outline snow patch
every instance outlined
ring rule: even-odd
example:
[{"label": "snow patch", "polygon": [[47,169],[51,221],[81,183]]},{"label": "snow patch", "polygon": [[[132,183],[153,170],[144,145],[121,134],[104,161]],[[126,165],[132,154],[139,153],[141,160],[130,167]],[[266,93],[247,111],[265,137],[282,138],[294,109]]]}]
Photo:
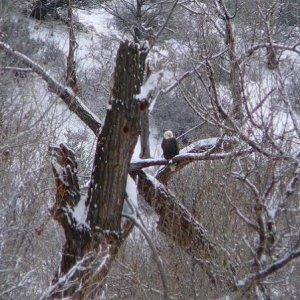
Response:
[{"label": "snow patch", "polygon": [[114,23],[114,19],[113,15],[108,13],[108,12],[103,9],[99,8],[95,9],[88,10],[78,9],[73,10],[76,14],[79,22],[86,26],[93,31],[98,34],[100,34],[111,37],[113,36],[117,37],[121,39],[122,37],[119,31],[115,29]]},{"label": "snow patch", "polygon": [[197,141],[180,150],[179,154],[183,154],[191,151],[194,150],[201,148],[206,148],[215,146],[219,140],[219,138],[217,137],[213,138],[210,138]]},{"label": "snow patch", "polygon": [[140,92],[136,97],[137,100],[146,100],[150,97],[151,93],[157,89],[161,80],[163,76],[163,72],[158,72],[150,75],[146,82],[141,86],[141,90]]},{"label": "snow patch", "polygon": [[127,177],[126,191],[127,195],[130,200],[132,205],[136,208],[138,207],[137,196],[138,191],[137,190],[137,186],[135,182],[131,176],[129,174]]},{"label": "snow patch", "polygon": [[[129,174],[127,177],[126,189],[127,199],[125,199],[123,207],[123,212],[121,212],[125,215],[134,215],[135,213],[134,209],[138,209],[137,195],[138,193],[137,186],[135,182],[131,176]],[[133,210],[132,208],[133,205]]]},{"label": "snow patch", "polygon": [[86,221],[87,217],[88,209],[85,204],[85,198],[83,197],[74,208],[72,214],[74,219],[76,220],[79,227],[81,226],[84,228],[89,228],[89,226]]}]

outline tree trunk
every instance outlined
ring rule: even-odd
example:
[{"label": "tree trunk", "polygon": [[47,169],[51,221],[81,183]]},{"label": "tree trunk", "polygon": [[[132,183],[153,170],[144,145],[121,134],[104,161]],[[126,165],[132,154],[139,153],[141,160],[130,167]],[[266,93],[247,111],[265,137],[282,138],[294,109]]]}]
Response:
[{"label": "tree trunk", "polygon": [[90,194],[88,198],[88,204],[94,209],[90,209],[88,216],[91,226],[92,232],[97,231],[97,226],[104,230],[110,230],[116,233],[120,233],[120,222],[125,194],[125,189],[130,162],[140,131],[140,118],[141,106],[139,102],[135,100],[135,95],[139,93],[141,83],[139,73],[139,52],[136,46],[130,45],[128,42],[121,45],[119,49],[114,77],[113,99],[112,108],[107,111],[106,119],[101,133],[98,139],[91,182],[95,185],[90,188]]},{"label": "tree trunk", "polygon": [[[80,199],[79,187],[76,172],[76,164],[73,152],[62,144],[58,147],[51,147],[52,164],[56,182],[57,191],[56,202],[52,210],[53,217],[59,222],[65,231],[66,241],[63,250],[60,271],[54,279],[54,283],[46,297],[65,297],[70,296],[77,299],[87,299],[95,297],[99,292],[122,243],[132,227],[131,222],[126,222],[121,229],[121,218],[130,161],[140,132],[140,117],[143,106],[134,96],[139,93],[140,86],[139,65],[139,51],[137,45],[125,42],[120,45],[117,57],[114,80],[112,108],[108,110],[102,131],[98,138],[92,174],[87,199]],[[80,221],[73,212],[82,206],[81,215],[86,211],[87,218],[84,222]]]},{"label": "tree trunk", "polygon": [[[146,61],[149,51],[149,49],[144,47],[142,33],[140,28],[142,25],[142,13],[143,15],[142,8],[144,3],[140,0],[136,0],[136,13],[137,27],[134,28],[134,41],[139,44],[140,44],[141,48],[140,63],[139,69],[141,81],[141,85],[145,81],[144,78],[145,73]],[[140,145],[141,147],[140,158],[150,158],[150,152],[149,137],[150,133],[149,126],[149,112],[148,107],[142,112],[141,118],[141,126]]]},{"label": "tree trunk", "polygon": [[77,78],[76,73],[76,69],[75,52],[77,48],[77,44],[75,34],[74,25],[72,4],[72,0],[67,0],[69,1],[68,10],[68,16],[69,36],[69,50],[67,60],[67,71],[66,84],[72,88],[75,93],[78,91]]}]

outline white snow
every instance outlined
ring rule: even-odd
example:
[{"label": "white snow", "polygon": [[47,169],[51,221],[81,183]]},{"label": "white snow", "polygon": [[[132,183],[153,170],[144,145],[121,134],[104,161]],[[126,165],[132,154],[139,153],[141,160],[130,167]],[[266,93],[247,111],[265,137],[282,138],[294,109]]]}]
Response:
[{"label": "white snow", "polygon": [[126,191],[127,195],[130,200],[132,205],[136,208],[138,207],[137,196],[138,192],[137,190],[137,186],[135,182],[131,176],[129,174],[127,177]]},{"label": "white snow", "polygon": [[216,137],[214,138],[210,138],[197,141],[180,150],[180,152],[178,153],[182,154],[186,153],[194,149],[199,149],[203,147],[212,147],[216,145],[219,139],[220,138]]},{"label": "white snow", "polygon": [[159,84],[163,76],[163,72],[159,72],[151,74],[144,84],[141,86],[141,90],[140,92],[136,97],[137,100],[146,100],[150,97],[151,93],[158,89],[159,88]]},{"label": "white snow", "polygon": [[109,251],[110,247],[110,245],[108,245],[108,249],[107,252],[108,252],[102,259],[101,264],[100,264],[95,272],[95,274],[100,273],[103,267],[106,265],[109,260],[111,256]]},{"label": "white snow", "polygon": [[[85,25],[90,25],[95,21],[96,26],[94,31],[84,32],[77,33],[78,48],[76,52],[76,60],[79,65],[79,69],[87,70],[98,65],[100,63],[91,58],[91,50],[95,45],[100,44],[99,38],[96,36],[97,30],[102,31],[98,34],[105,32],[109,35],[112,31],[111,23],[112,17],[102,9],[88,12],[81,10],[74,10],[75,14],[78,14],[77,19]],[[66,107],[66,105],[59,99],[55,105],[52,104],[54,100],[49,92],[46,85],[38,78],[32,82],[33,87],[29,91],[34,94],[32,96],[33,102],[37,102],[37,109],[41,108],[45,108],[45,112],[49,106],[52,106],[50,110],[46,112],[51,118],[55,118],[57,121],[55,130],[58,135],[58,139],[62,141],[66,141],[66,137],[65,134],[69,131],[86,131],[86,127],[84,123]],[[68,32],[65,26],[54,24],[56,23],[44,22],[42,23],[31,19],[29,28],[31,37],[38,40],[46,41],[51,44],[57,45],[63,52],[66,58],[68,51]],[[90,131],[87,138],[88,143],[92,145],[94,141],[94,136]],[[95,116],[81,101],[80,105],[92,114],[97,119],[99,118]],[[38,98],[38,102],[34,100]]]},{"label": "white snow", "polygon": [[100,34],[111,37],[115,37],[119,39],[123,39],[121,34],[116,28],[114,24],[114,17],[103,9],[101,8],[96,8],[98,9],[94,9],[88,10],[78,9],[74,10],[79,22],[86,26],[90,29],[96,34]]},{"label": "white snow", "polygon": [[91,179],[90,179],[84,184],[84,188],[89,188],[91,181]]},{"label": "white snow", "polygon": [[147,173],[145,173],[148,179],[154,184],[155,188],[157,188],[161,186],[162,184],[153,176]]},{"label": "white snow", "polygon": [[84,228],[89,228],[89,226],[86,221],[87,218],[88,208],[85,203],[85,197],[82,197],[80,201],[78,203],[73,209],[72,214],[75,220],[76,220],[79,227],[81,226]]},{"label": "white snow", "polygon": [[[125,199],[123,206],[123,212],[121,212],[125,215],[135,215],[135,209],[138,209],[138,205],[137,198],[138,192],[136,183],[130,175],[128,175],[127,178],[126,189],[127,199]],[[133,206],[133,210],[132,208]]]},{"label": "white snow", "polygon": [[278,199],[271,199],[267,205],[267,210],[268,214],[271,219],[274,219],[278,210],[279,203]]},{"label": "white snow", "polygon": [[[157,136],[158,134],[156,129],[153,125],[150,129],[149,143],[150,147],[150,156],[153,157],[160,157],[162,154],[161,143],[161,139],[163,138],[157,138]],[[141,148],[140,139],[139,137],[132,157],[132,162],[138,160],[141,152]]]}]

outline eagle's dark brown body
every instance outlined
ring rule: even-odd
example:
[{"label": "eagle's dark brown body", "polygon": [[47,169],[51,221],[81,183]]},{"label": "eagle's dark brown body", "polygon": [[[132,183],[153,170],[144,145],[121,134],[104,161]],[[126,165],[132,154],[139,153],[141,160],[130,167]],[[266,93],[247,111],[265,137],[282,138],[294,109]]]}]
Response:
[{"label": "eagle's dark brown body", "polygon": [[179,149],[177,141],[174,137],[170,138],[167,139],[165,137],[162,141],[161,148],[162,146],[163,154],[164,158],[169,159],[171,159],[175,156],[179,154]]}]

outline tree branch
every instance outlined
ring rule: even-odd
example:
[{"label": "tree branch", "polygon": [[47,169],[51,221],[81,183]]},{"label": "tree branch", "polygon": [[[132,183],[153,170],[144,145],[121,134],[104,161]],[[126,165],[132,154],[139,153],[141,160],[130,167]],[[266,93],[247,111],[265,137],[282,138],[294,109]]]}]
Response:
[{"label": "tree branch", "polygon": [[132,214],[124,214],[123,216],[129,219],[135,224],[147,241],[150,248],[151,248],[155,262],[156,262],[161,278],[164,291],[163,296],[164,294],[164,299],[170,299],[168,290],[168,286],[166,277],[166,273],[163,266],[162,261],[154,244],[149,234],[142,221],[140,214],[137,209],[131,202],[129,198],[127,200],[133,212]]},{"label": "tree branch", "polygon": [[130,165],[130,172],[134,172],[139,170],[145,168],[153,166],[165,165],[168,167],[173,166],[175,162],[180,164],[172,171],[173,173],[178,171],[185,165],[189,163],[197,161],[218,160],[226,159],[244,155],[254,152],[250,149],[247,150],[239,151],[223,153],[212,153],[214,154],[207,153],[186,153],[180,154],[176,156],[171,160],[161,158],[153,159],[145,159],[133,160]]},{"label": "tree branch", "polygon": [[237,286],[240,289],[246,289],[250,287],[254,282],[260,281],[277,271],[278,271],[284,267],[293,260],[300,257],[300,250],[295,250],[285,255],[282,259],[278,260],[274,263],[268,266],[264,269],[260,271],[249,275],[243,279],[238,281]]},{"label": "tree branch", "polygon": [[[223,140],[220,138],[209,138],[211,139],[201,140],[194,143],[181,150],[179,155],[174,157],[166,166],[158,171],[155,178],[162,182],[166,182],[170,179],[172,175],[180,170],[184,167],[191,162],[195,161],[204,160],[216,160],[228,158],[248,154],[252,151],[248,150],[224,153],[215,153],[215,152],[231,150],[234,146],[236,144],[236,140],[233,138],[227,138]],[[176,162],[176,165],[174,169],[174,162]]]},{"label": "tree branch", "polygon": [[244,61],[245,59],[249,57],[256,51],[260,49],[272,47],[275,49],[286,51],[291,51],[297,53],[299,56],[300,54],[300,50],[297,49],[297,47],[300,47],[300,43],[296,43],[295,45],[290,46],[273,43],[261,43],[263,44],[258,44],[254,45],[248,49],[247,50],[239,59],[240,62]]},{"label": "tree branch", "polygon": [[75,113],[93,132],[97,135],[101,126],[101,122],[97,116],[92,112],[84,105],[79,97],[68,87],[64,86],[57,81],[47,72],[38,64],[29,58],[25,55],[19,52],[14,50],[7,44],[0,41],[0,49],[5,51],[9,55],[19,60],[23,63],[29,67],[45,81],[48,85],[50,91],[54,93],[61,98],[71,111]]},{"label": "tree branch", "polygon": [[207,59],[208,60],[212,60],[218,58],[228,51],[226,49],[216,54],[206,58],[201,62],[192,70],[186,72],[180,76],[178,80],[175,81],[170,85],[166,88],[159,93],[161,94],[166,94],[170,92],[183,82],[185,79],[195,74],[202,68],[206,66]]},{"label": "tree branch", "polygon": [[78,91],[76,68],[75,53],[78,46],[76,40],[74,24],[74,20],[72,4],[72,0],[68,0],[68,16],[69,38],[69,50],[67,60],[67,69],[66,84],[72,88],[75,93]]}]

